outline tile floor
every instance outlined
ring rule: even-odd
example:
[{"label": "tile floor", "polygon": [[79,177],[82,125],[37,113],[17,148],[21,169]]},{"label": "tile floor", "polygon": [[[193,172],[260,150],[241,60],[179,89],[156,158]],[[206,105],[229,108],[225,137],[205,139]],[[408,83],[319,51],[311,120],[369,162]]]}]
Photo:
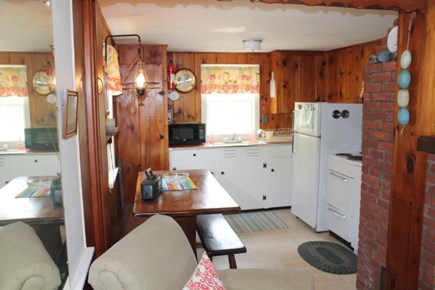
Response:
[{"label": "tile floor", "polygon": [[[311,266],[301,258],[297,252],[297,248],[301,243],[311,240],[319,240],[340,242],[328,233],[317,233],[304,223],[292,214],[290,209],[280,209],[274,211],[288,226],[289,228],[251,233],[242,233],[238,235],[241,238],[248,250],[246,254],[240,254],[236,255],[236,259],[238,268],[289,268],[297,270],[310,272],[314,278],[316,290],[355,290],[356,274],[343,275],[331,274],[321,271]],[[224,269],[228,268],[228,260],[225,255],[220,257],[215,257],[213,261],[217,269]]]}]

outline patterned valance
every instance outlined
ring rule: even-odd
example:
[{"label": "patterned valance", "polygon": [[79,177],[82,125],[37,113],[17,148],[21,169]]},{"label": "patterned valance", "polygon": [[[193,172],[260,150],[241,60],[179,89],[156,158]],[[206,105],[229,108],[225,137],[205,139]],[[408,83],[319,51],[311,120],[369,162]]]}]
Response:
[{"label": "patterned valance", "polygon": [[0,65],[0,97],[19,96],[28,96],[27,75],[26,65]]},{"label": "patterned valance", "polygon": [[258,93],[260,92],[260,72],[259,65],[201,65],[201,93],[206,94],[216,93],[225,94],[235,94]]}]

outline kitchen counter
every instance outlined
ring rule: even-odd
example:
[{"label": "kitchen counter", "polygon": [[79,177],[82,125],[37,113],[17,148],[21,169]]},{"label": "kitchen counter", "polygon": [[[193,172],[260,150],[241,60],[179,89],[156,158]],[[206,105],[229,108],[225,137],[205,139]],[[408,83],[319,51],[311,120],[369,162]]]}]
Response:
[{"label": "kitchen counter", "polygon": [[45,151],[31,150],[25,149],[27,150],[8,149],[6,150],[0,150],[0,155],[13,155],[32,154],[52,154],[57,153],[54,151]]},{"label": "kitchen counter", "polygon": [[288,139],[283,139],[266,141],[262,140],[250,141],[244,141],[236,143],[229,143],[221,142],[209,143],[190,145],[171,145],[169,149],[174,148],[180,149],[184,148],[188,149],[197,148],[208,148],[229,147],[234,147],[255,146],[271,145],[278,144],[287,144],[291,145],[292,143],[291,138],[286,138]]}]

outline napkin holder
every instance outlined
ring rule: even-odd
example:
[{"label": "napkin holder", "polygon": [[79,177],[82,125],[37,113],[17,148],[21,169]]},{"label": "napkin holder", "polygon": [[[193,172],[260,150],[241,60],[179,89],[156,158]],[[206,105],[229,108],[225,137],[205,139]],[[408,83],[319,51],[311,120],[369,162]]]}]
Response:
[{"label": "napkin holder", "polygon": [[161,192],[161,182],[162,180],[160,175],[157,175],[153,174],[152,170],[150,168],[145,171],[145,173],[147,177],[141,182],[141,194],[142,200],[151,200],[158,196]]}]

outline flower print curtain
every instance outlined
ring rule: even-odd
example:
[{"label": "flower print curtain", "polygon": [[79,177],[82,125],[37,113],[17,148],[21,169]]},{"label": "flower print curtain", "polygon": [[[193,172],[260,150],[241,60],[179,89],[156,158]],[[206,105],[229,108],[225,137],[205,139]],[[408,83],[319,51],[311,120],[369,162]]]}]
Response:
[{"label": "flower print curtain", "polygon": [[206,94],[216,93],[223,94],[236,94],[259,93],[260,89],[259,65],[201,65],[201,93]]},{"label": "flower print curtain", "polygon": [[26,65],[0,65],[0,97],[18,96],[23,97],[28,97],[27,74]]}]

